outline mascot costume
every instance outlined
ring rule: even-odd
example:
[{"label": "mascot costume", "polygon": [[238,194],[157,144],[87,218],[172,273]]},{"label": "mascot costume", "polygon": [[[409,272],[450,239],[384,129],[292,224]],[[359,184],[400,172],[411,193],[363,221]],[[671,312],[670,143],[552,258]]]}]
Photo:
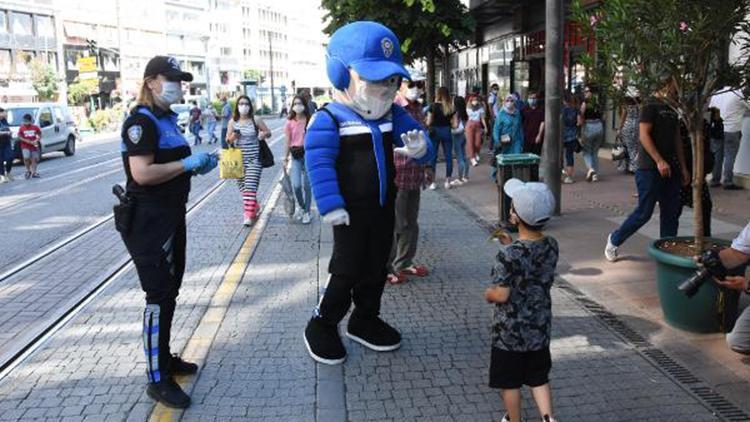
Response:
[{"label": "mascot costume", "polygon": [[430,162],[434,153],[431,143],[416,121],[401,107],[392,103],[403,78],[411,78],[403,65],[399,41],[392,31],[379,23],[360,21],[342,27],[331,36],[327,54],[327,73],[335,89],[334,101],[316,113],[309,124],[305,140],[305,158],[314,196],[323,221],[333,226],[334,245],[329,267],[330,277],[304,333],[305,344],[312,358],[321,363],[333,365],[345,362],[346,351],[339,335],[338,325],[348,312],[353,300],[354,308],[347,326],[346,337],[380,353],[400,348],[401,333],[379,318],[381,301],[387,274],[387,263],[392,245],[394,226],[394,205],[396,194],[393,152],[409,157],[420,164]]}]

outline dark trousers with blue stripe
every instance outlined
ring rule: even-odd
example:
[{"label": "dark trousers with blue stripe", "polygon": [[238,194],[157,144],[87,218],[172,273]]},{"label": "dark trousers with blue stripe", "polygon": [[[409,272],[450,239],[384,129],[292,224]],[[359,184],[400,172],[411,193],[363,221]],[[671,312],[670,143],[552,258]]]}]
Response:
[{"label": "dark trousers with blue stripe", "polygon": [[130,230],[123,239],[136,267],[142,289],[146,294],[146,306],[143,316],[143,337],[149,383],[158,382],[168,375],[169,363],[171,359],[170,346],[171,328],[177,298],[184,274],[185,262],[186,240],[185,207],[181,206],[172,207],[153,204],[140,204],[135,207]]}]

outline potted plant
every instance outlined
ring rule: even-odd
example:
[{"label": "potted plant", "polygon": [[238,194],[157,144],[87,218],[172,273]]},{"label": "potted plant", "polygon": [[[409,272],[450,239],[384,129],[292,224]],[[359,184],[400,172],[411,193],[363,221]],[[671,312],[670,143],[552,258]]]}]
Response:
[{"label": "potted plant", "polygon": [[[724,245],[726,241],[704,238],[701,197],[704,186],[704,116],[710,103],[711,96],[728,87],[746,92],[750,66],[750,20],[750,0],[728,0],[716,1],[694,0],[607,0],[595,9],[584,6],[580,0],[575,0],[570,7],[584,37],[594,40],[597,52],[582,59],[590,75],[590,82],[599,86],[615,104],[635,89],[642,95],[654,94],[670,77],[678,95],[664,100],[676,112],[687,129],[691,139],[693,172],[692,189],[695,231],[693,237],[660,239],[652,243],[649,254],[657,261],[657,284],[665,319],[674,326],[696,332],[719,331],[717,314],[723,310],[718,305],[722,294],[713,283],[706,283],[693,299],[686,298],[677,288],[678,284],[695,272],[696,266],[691,257],[714,245]],[[728,58],[729,45],[733,42],[741,46],[741,58],[731,64]]]}]

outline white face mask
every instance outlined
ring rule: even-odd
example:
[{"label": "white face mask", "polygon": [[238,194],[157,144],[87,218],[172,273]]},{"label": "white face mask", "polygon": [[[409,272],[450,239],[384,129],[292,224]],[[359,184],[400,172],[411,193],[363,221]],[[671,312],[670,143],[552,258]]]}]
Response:
[{"label": "white face mask", "polygon": [[242,115],[248,115],[250,111],[250,106],[248,105],[239,105],[238,108],[238,112]]},{"label": "white face mask", "polygon": [[294,105],[293,107],[293,111],[298,114],[300,114],[304,112],[305,111],[305,107],[302,105]]},{"label": "white face mask", "polygon": [[183,95],[180,82],[166,81],[162,81],[161,84],[162,89],[160,94],[154,93],[154,96],[157,101],[168,107],[181,101],[183,97]]},{"label": "white face mask", "polygon": [[407,90],[406,97],[409,101],[416,101],[419,97],[419,90],[416,88],[412,88]]},{"label": "white face mask", "polygon": [[400,85],[400,78],[396,76],[390,78],[382,81],[372,82],[366,81],[359,78],[355,71],[351,71],[352,79],[349,88],[341,93],[342,102],[351,107],[359,115],[368,120],[376,120],[381,118],[387,114],[391,109],[396,93]]}]

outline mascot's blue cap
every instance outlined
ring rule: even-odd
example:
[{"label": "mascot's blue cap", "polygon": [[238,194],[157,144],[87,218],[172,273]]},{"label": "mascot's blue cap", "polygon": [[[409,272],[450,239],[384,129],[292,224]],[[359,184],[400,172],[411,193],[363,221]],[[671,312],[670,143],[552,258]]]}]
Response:
[{"label": "mascot's blue cap", "polygon": [[390,29],[380,23],[369,21],[358,21],[346,25],[338,29],[330,39],[327,55],[329,61],[338,61],[346,68],[352,68],[359,74],[362,79],[369,81],[378,81],[386,79],[394,75],[398,75],[410,80],[410,76],[403,64],[403,60],[398,39]]}]

